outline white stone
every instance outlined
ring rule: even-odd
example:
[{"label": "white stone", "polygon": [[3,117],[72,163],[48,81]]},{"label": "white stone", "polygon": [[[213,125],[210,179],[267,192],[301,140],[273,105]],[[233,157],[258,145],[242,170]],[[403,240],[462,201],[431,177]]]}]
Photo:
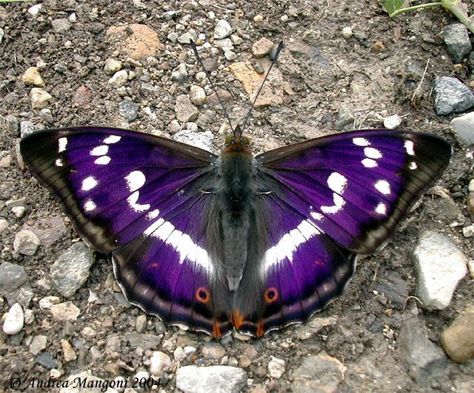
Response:
[{"label": "white stone", "polygon": [[229,36],[232,32],[232,27],[226,20],[222,19],[218,21],[214,30],[214,38],[217,39],[223,39]]},{"label": "white stone", "polygon": [[36,234],[29,230],[20,230],[16,235],[14,240],[13,247],[14,251],[20,254],[31,256],[35,254],[40,244],[40,240],[38,238]]},{"label": "white stone", "polygon": [[271,360],[268,364],[268,369],[269,373],[272,378],[278,379],[282,376],[285,371],[285,361],[281,359],[271,356]]},{"label": "white stone", "polygon": [[462,232],[463,232],[464,237],[469,238],[474,236],[474,224],[471,225],[463,228]]},{"label": "white stone", "polygon": [[471,179],[469,183],[468,188],[469,192],[474,192],[474,179]]},{"label": "white stone", "polygon": [[185,393],[217,392],[222,393],[239,393],[243,391],[247,384],[247,377],[245,371],[237,367],[223,366],[211,366],[207,367],[189,366],[178,368],[176,375],[176,387]]},{"label": "white stone", "polygon": [[41,109],[46,108],[53,98],[49,93],[44,90],[40,88],[34,87],[36,88],[32,88],[30,93],[31,103],[33,109]]},{"label": "white stone", "polygon": [[41,310],[49,310],[54,304],[58,304],[60,302],[60,298],[56,296],[49,296],[42,298],[39,302],[39,306]]},{"label": "white stone", "polygon": [[162,376],[163,372],[170,369],[172,363],[170,357],[166,354],[160,351],[154,351],[150,359],[150,374],[156,377]]},{"label": "white stone", "polygon": [[415,268],[417,272],[417,294],[426,309],[443,309],[449,306],[454,291],[458,283],[467,273],[467,258],[448,237],[432,231],[425,231],[421,236],[414,252],[415,262]]},{"label": "white stone", "polygon": [[402,120],[400,116],[396,114],[386,117],[384,120],[384,127],[386,127],[388,129],[394,129],[398,128],[401,124]]},{"label": "white stone", "polygon": [[347,39],[351,37],[352,37],[353,33],[352,28],[347,26],[342,29],[342,33],[343,37]]},{"label": "white stone", "polygon": [[208,151],[212,152],[213,148],[213,138],[214,138],[213,134],[209,131],[197,133],[195,132],[191,132],[187,130],[182,130],[174,135],[173,139],[179,142],[185,143]]},{"label": "white stone", "polygon": [[22,308],[19,303],[15,303],[10,309],[7,314],[5,320],[3,324],[3,332],[8,335],[15,335],[20,332],[24,325],[24,313]]},{"label": "white stone", "polygon": [[195,85],[194,85],[192,86],[191,87],[189,97],[191,101],[194,105],[200,106],[206,102],[206,94],[203,88],[199,86]]},{"label": "white stone", "polygon": [[108,82],[116,87],[120,87],[124,85],[128,80],[128,74],[126,70],[121,70],[117,72],[109,79],[109,81]]},{"label": "white stone", "polygon": [[36,17],[39,13],[42,7],[42,4],[35,4],[28,9],[28,13],[34,17]]},{"label": "white stone", "polygon": [[450,124],[455,130],[458,137],[461,141],[467,145],[474,144],[474,112],[469,113],[453,119]]}]

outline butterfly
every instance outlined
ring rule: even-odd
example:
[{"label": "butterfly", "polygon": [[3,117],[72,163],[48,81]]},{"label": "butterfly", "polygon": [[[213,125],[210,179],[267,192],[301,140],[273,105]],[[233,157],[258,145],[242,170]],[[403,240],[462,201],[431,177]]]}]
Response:
[{"label": "butterfly", "polygon": [[98,251],[112,254],[115,277],[129,301],[168,323],[207,333],[217,338],[224,336],[233,330],[255,336],[305,320],[341,293],[354,271],[357,254],[372,254],[393,233],[396,226],[414,203],[440,177],[450,161],[451,145],[434,135],[408,131],[380,130],[361,130],[321,137],[252,156],[250,140],[238,128],[230,135],[220,156],[192,146],[157,136],[116,128],[78,127],[35,132],[21,140],[21,154],[30,171],[58,198],[79,234]]}]

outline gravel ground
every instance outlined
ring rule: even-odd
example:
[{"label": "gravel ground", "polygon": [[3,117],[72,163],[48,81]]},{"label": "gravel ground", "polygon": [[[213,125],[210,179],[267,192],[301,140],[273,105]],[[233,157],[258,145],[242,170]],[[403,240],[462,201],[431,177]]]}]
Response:
[{"label": "gravel ground", "polygon": [[[464,112],[471,107],[474,54],[468,47],[454,64],[443,43],[443,28],[455,22],[442,9],[401,16],[391,21],[376,1],[281,1],[277,2],[171,1],[50,1],[4,4],[0,8],[0,239],[2,248],[0,271],[0,311],[4,318],[0,341],[0,393],[21,390],[31,392],[168,391],[275,392],[474,392],[473,283],[474,185],[472,149],[467,146],[473,127],[455,133],[448,123],[459,115],[438,106],[443,86],[432,89],[437,77],[450,76],[462,81]],[[26,172],[18,152],[19,138],[38,129],[80,125],[118,126],[187,141],[219,151],[228,128],[214,93],[187,44],[193,38],[235,123],[249,108],[249,97],[269,63],[268,54],[280,40],[286,45],[247,129],[256,153],[340,130],[377,127],[400,122],[402,128],[436,133],[454,144],[453,162],[436,187],[427,193],[382,251],[359,260],[357,270],[345,293],[308,323],[254,339],[234,334],[218,342],[168,326],[127,303],[113,277],[112,266],[107,256],[95,255],[80,241],[53,197]],[[74,388],[80,380],[84,388]]]}]

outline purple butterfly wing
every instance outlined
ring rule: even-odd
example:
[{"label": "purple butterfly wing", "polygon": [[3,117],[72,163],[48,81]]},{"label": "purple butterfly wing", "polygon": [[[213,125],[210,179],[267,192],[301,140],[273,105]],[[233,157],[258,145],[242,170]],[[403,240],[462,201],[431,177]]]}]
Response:
[{"label": "purple butterfly wing", "polygon": [[371,130],[345,133],[316,139],[264,153],[256,157],[258,173],[261,220],[266,223],[267,248],[259,263],[261,274],[260,287],[262,306],[254,314],[240,316],[240,329],[256,335],[297,322],[306,320],[312,313],[322,308],[334,297],[340,294],[354,270],[355,253],[371,253],[389,237],[397,224],[421,194],[439,178],[449,162],[451,155],[451,146],[443,140],[431,135],[400,131]]},{"label": "purple butterfly wing", "polygon": [[113,254],[115,275],[130,301],[174,324],[183,324],[195,330],[225,334],[230,328],[224,311],[214,307],[209,280],[213,267],[212,261],[205,248],[205,214],[211,194],[204,191],[214,185],[216,155],[203,150],[162,138],[126,130],[89,127],[36,132],[21,141],[22,155],[29,168],[42,183],[49,187],[60,200],[79,233],[99,251]]}]

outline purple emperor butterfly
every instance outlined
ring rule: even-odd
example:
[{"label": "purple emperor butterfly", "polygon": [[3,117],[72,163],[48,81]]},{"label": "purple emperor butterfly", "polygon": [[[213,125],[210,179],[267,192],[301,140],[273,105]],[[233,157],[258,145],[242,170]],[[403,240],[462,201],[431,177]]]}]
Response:
[{"label": "purple emperor butterfly", "polygon": [[31,172],[58,197],[79,234],[102,253],[112,253],[115,276],[130,302],[171,324],[182,325],[220,337],[234,329],[255,336],[305,320],[341,293],[353,272],[357,253],[370,254],[393,233],[395,227],[417,199],[440,177],[450,160],[451,146],[443,140],[432,135],[407,131],[375,130],[354,131],[315,139],[252,156],[249,141],[237,127],[220,156],[191,146],[151,135],[114,128],[83,127],[41,131],[26,137],[21,141],[21,153]]}]

